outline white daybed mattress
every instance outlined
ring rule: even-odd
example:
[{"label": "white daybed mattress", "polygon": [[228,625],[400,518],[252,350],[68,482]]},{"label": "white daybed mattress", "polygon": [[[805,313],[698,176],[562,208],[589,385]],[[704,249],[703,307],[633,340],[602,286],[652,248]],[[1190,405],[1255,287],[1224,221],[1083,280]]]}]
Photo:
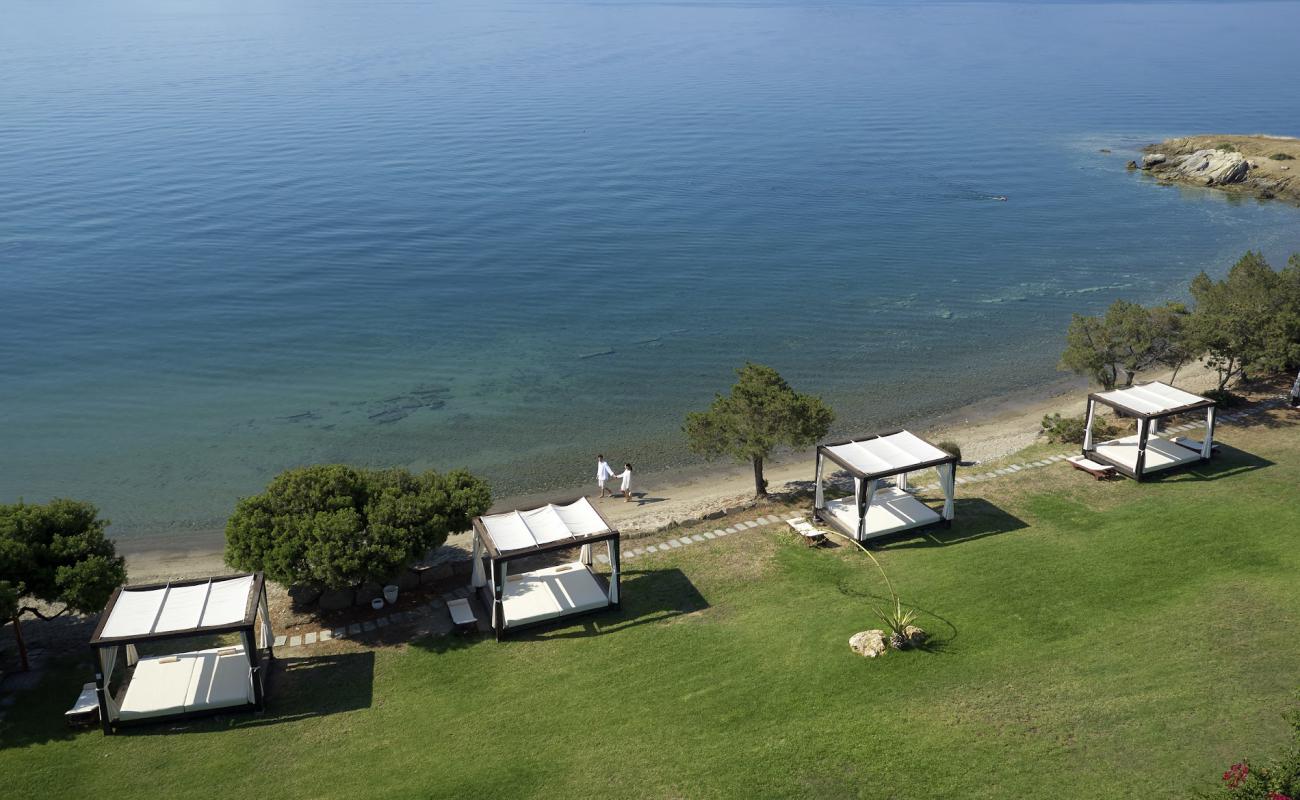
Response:
[{"label": "white daybed mattress", "polygon": [[506,627],[551,619],[570,614],[596,609],[608,605],[607,594],[587,567],[580,561],[509,576],[503,598],[503,605]]},{"label": "white daybed mattress", "polygon": [[120,707],[120,718],[124,720],[141,719],[243,705],[253,701],[249,662],[241,645],[152,658],[141,659],[137,664]]},{"label": "white daybed mattress", "polygon": [[[908,493],[895,487],[888,487],[877,491],[869,508],[865,522],[863,539],[881,536],[940,521],[941,515]],[[825,513],[833,517],[848,530],[856,533],[858,522],[858,513],[855,499],[853,497],[826,502]]]},{"label": "white daybed mattress", "polygon": [[[1199,460],[1200,456],[1198,452],[1158,437],[1148,438],[1143,474],[1169,468]],[[1132,471],[1136,470],[1139,437],[1135,434],[1095,445],[1095,452]]]}]

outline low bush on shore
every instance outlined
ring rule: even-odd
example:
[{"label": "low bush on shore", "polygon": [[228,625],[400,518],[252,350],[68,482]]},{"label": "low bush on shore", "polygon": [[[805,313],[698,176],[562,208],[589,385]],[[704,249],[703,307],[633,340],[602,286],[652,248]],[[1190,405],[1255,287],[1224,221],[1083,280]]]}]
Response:
[{"label": "low bush on shore", "polygon": [[1295,157],[1287,153],[1280,152],[1272,155],[1269,157],[1273,160],[1280,161],[1285,161],[1294,160]]},{"label": "low bush on shore", "polygon": [[[1041,424],[1043,433],[1052,444],[1083,444],[1086,431],[1086,418],[1082,416],[1063,416],[1058,413],[1044,415]],[[1121,429],[1109,421],[1099,417],[1094,419],[1093,428],[1094,440],[1101,441],[1114,437]]]}]

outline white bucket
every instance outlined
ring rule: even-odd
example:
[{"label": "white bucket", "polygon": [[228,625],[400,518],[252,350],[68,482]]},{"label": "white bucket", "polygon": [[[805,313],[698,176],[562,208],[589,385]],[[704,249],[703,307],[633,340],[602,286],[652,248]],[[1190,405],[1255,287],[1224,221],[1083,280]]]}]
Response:
[{"label": "white bucket", "polygon": [[389,604],[395,604],[397,600],[399,588],[397,585],[386,585],[383,589],[384,600]]},{"label": "white bucket", "polygon": [[374,598],[371,602],[372,609],[376,610],[380,610],[384,608],[384,600],[381,598]]}]

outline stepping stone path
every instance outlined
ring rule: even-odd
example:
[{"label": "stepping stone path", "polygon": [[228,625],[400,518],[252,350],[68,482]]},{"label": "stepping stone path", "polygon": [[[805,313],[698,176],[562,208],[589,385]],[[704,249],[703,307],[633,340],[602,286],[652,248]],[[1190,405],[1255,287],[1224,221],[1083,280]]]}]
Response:
[{"label": "stepping stone path", "polygon": [[[412,638],[429,634],[446,635],[451,632],[450,621],[444,619],[446,602],[471,596],[470,588],[462,586],[433,600],[416,610],[403,611],[376,619],[333,629],[291,636],[277,635],[274,640],[274,648],[306,647],[338,639],[352,638],[371,633],[395,623],[411,623],[416,625]],[[761,527],[784,524],[777,515],[768,515],[728,527],[691,535],[671,538],[659,543],[636,547],[620,554],[624,560],[707,542]],[[975,483],[1032,469],[1038,469],[1062,462],[1074,451],[1043,457],[1036,461],[1006,466],[995,471],[957,476],[957,484]],[[1284,404],[1284,399],[1276,398],[1259,403],[1251,407],[1218,415],[1217,424],[1237,422]],[[1161,428],[1166,432],[1181,432],[1204,427],[1196,422]],[[918,491],[934,491],[939,488],[937,482],[920,487]],[[596,554],[601,563],[609,563],[608,555]]]}]

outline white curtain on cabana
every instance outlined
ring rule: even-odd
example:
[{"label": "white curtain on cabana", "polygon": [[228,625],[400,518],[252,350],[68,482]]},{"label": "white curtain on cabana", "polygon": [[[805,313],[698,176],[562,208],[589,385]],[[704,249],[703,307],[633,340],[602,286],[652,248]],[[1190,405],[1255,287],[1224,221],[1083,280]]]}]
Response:
[{"label": "white curtain on cabana", "polygon": [[[496,572],[495,580],[498,582],[499,590],[498,596],[501,598],[502,612],[504,616],[504,605],[506,592],[508,584],[508,562],[502,561],[494,561]],[[494,599],[492,620],[494,627],[497,623],[496,614],[497,604]],[[505,620],[501,620],[503,625]]]},{"label": "white curtain on cabana", "polygon": [[273,638],[273,632],[270,619],[268,599],[264,588],[259,603],[262,616],[262,623],[260,627],[260,637],[259,648],[268,648],[272,646]]},{"label": "white curtain on cabana", "polygon": [[951,521],[954,517],[955,487],[955,466],[951,463],[946,463],[936,467],[945,498],[942,514],[943,519]]},{"label": "white curtain on cabana", "polygon": [[[872,479],[867,482],[865,490],[865,496],[862,504],[859,509],[859,515],[856,538],[861,541],[864,537],[865,527],[865,521],[870,509],[880,482],[879,479]],[[862,483],[861,479],[855,478],[855,489],[861,490]]]},{"label": "white curtain on cabana", "polygon": [[483,547],[481,538],[476,531],[473,541],[472,556],[472,571],[471,586],[476,589],[485,586],[487,581],[482,561]]},{"label": "white curtain on cabana", "polygon": [[814,509],[820,509],[825,507],[823,484],[824,466],[825,462],[821,455],[820,451],[818,451],[816,462],[815,479],[815,488]]},{"label": "white curtain on cabana", "polygon": [[589,567],[592,565],[592,549],[590,544],[584,544],[580,549],[579,558],[581,563]]},{"label": "white curtain on cabana", "polygon": [[1212,406],[1206,409],[1206,428],[1202,444],[1201,457],[1208,460],[1212,454],[1213,440],[1216,417],[1216,408]]},{"label": "white curtain on cabana", "polygon": [[119,710],[111,691],[111,678],[117,659],[118,645],[100,648],[100,658],[103,678],[104,698],[108,711],[109,722],[118,719]]},{"label": "white curtain on cabana", "polygon": [[609,559],[611,567],[611,574],[609,582],[608,599],[611,604],[619,603],[619,593],[618,593],[620,569],[619,560],[616,555],[615,548],[615,540],[612,539],[607,541],[607,555]]},{"label": "white curtain on cabana", "polygon": [[1093,425],[1095,414],[1095,402],[1089,398],[1087,405],[1087,410],[1083,448],[1085,451],[1093,449]]}]

